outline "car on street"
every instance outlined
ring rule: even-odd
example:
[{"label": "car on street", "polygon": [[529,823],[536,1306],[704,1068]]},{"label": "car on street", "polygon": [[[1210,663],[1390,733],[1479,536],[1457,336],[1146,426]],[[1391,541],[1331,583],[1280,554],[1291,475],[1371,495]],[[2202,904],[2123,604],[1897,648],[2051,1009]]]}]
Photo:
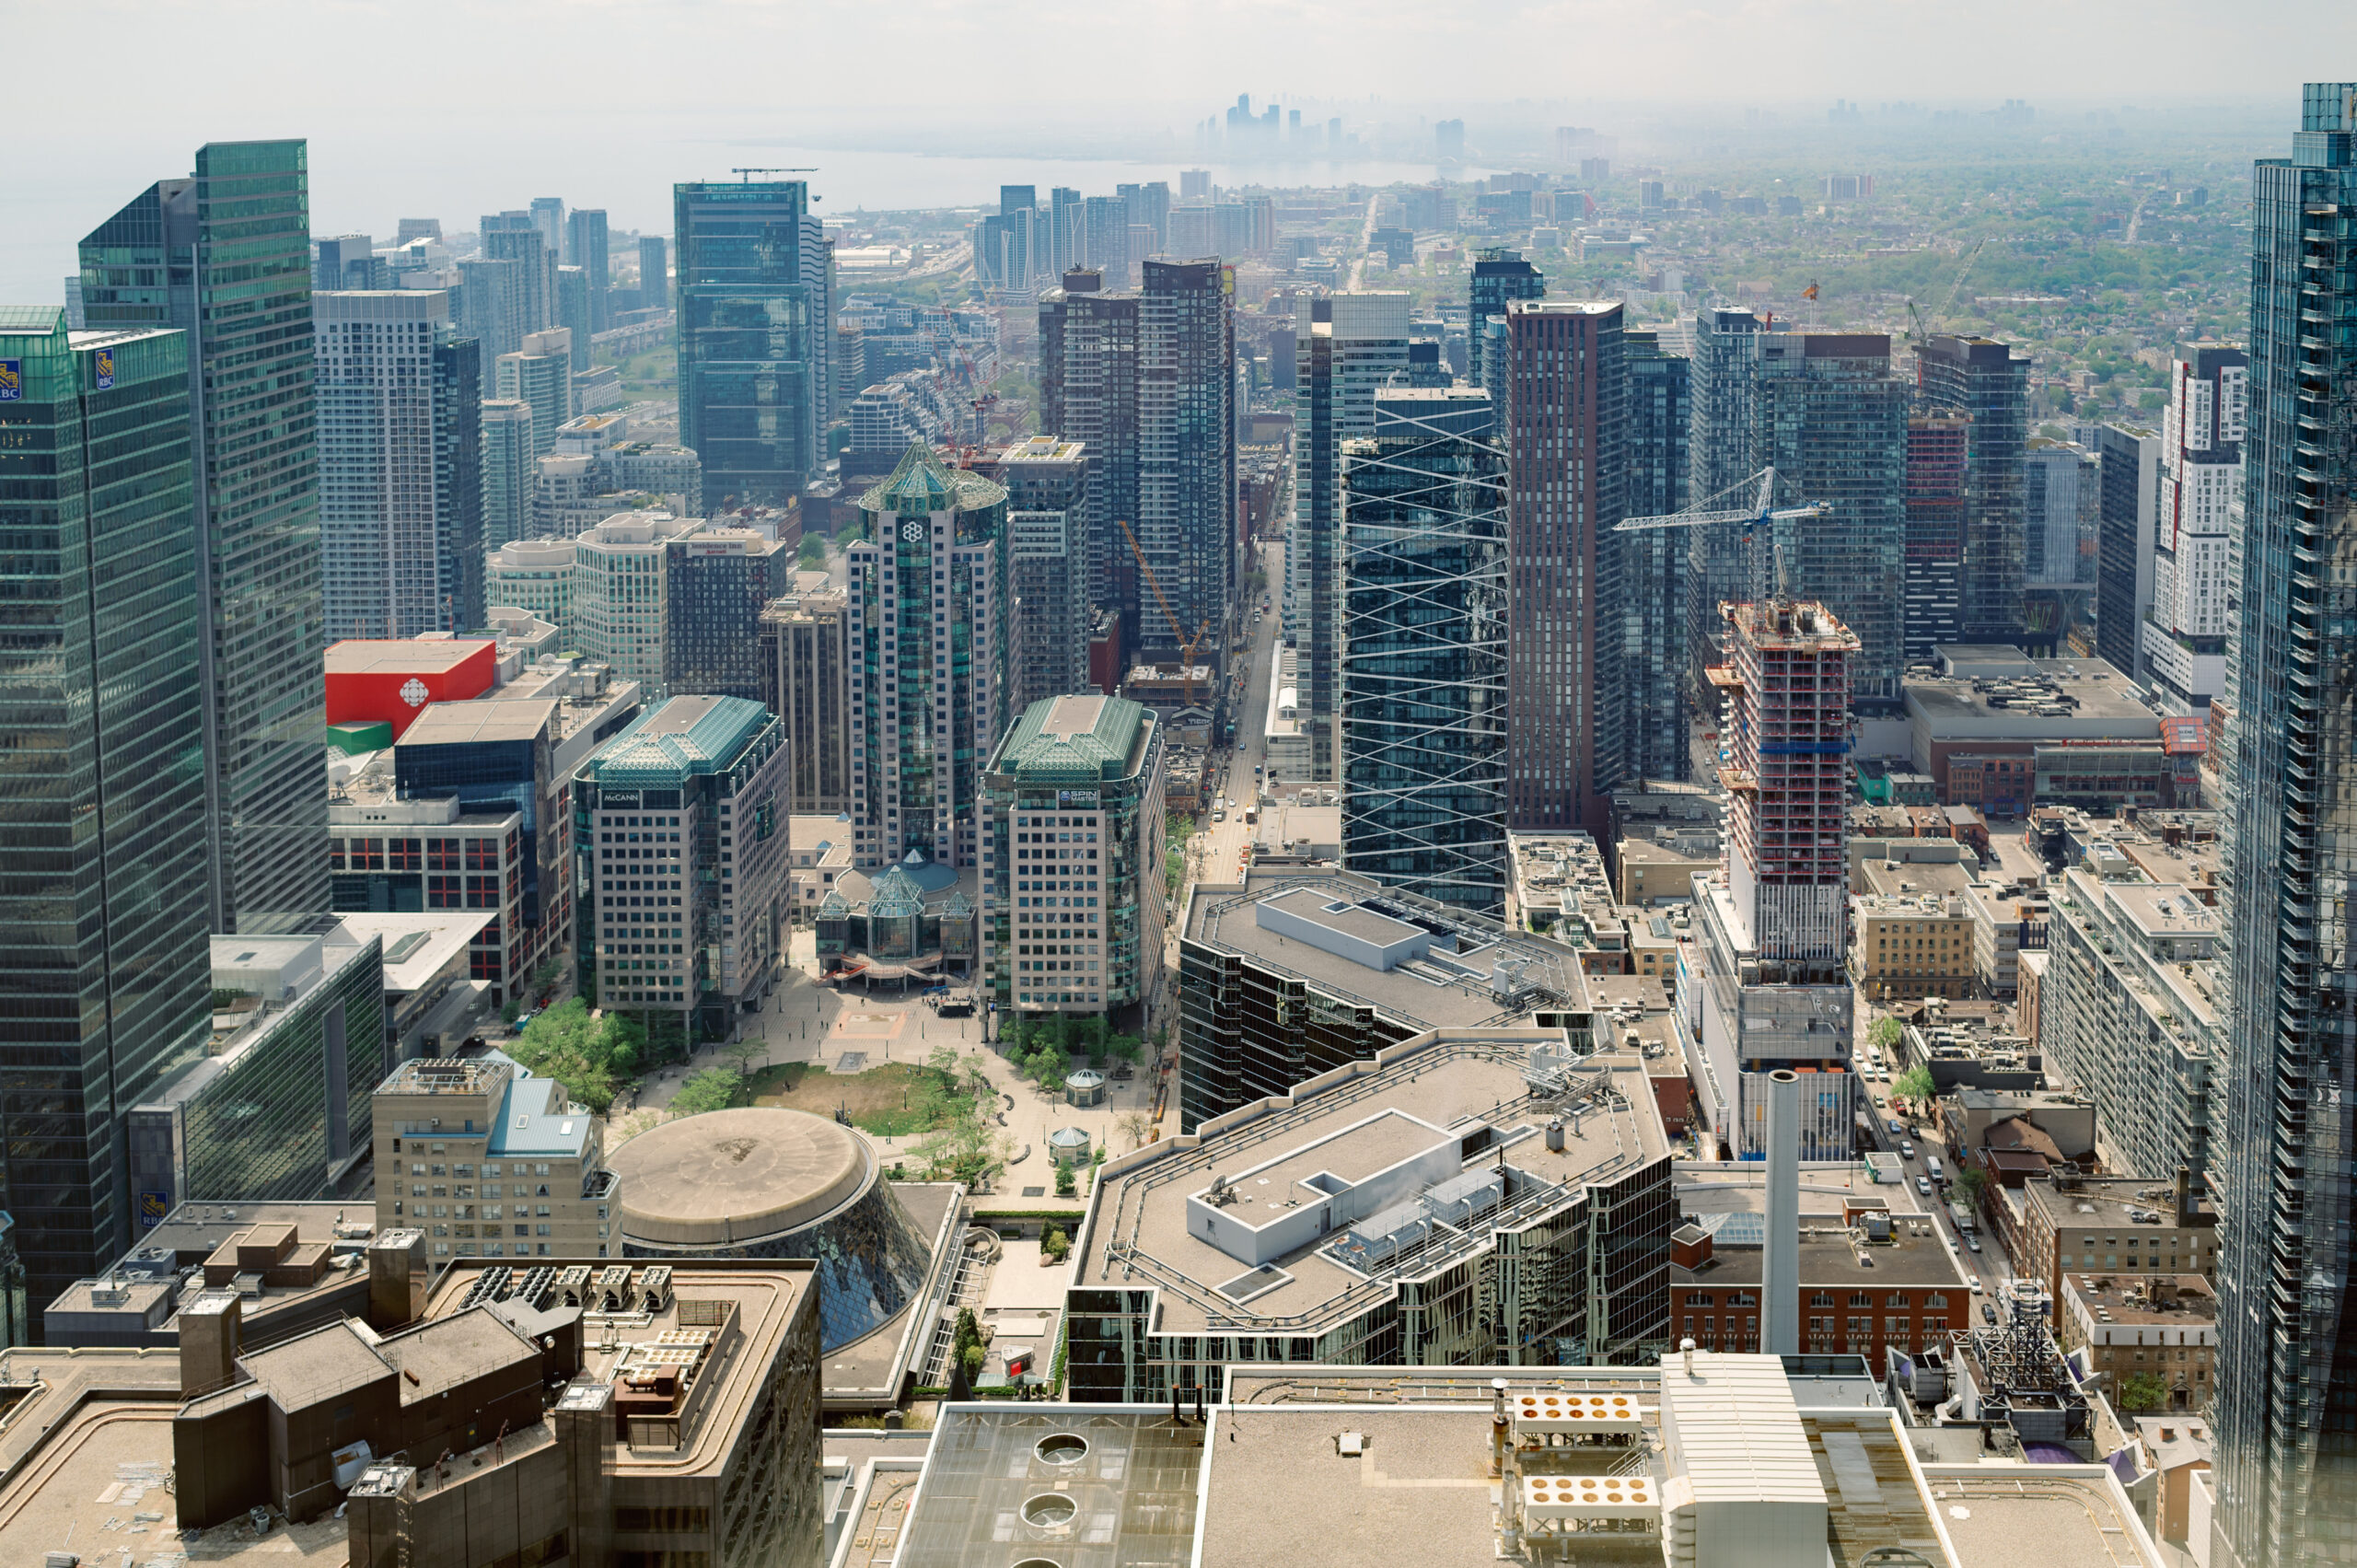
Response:
[{"label": "car on street", "polygon": [[1984,1301],[1981,1305],[1981,1312],[1984,1321],[1992,1325],[1999,1321],[1993,1304]]},{"label": "car on street", "polygon": [[1920,1194],[1927,1198],[1931,1196],[1933,1190],[1929,1179],[1919,1175],[1915,1179],[1915,1183]]},{"label": "car on street", "polygon": [[1912,1142],[1902,1141],[1899,1145],[1899,1153],[1904,1160],[1912,1160],[1916,1155]]},{"label": "car on street", "polygon": [[1887,1124],[1890,1135],[1895,1138],[1902,1137],[1904,1132],[1903,1124],[1896,1118],[1888,1120]]},{"label": "car on street", "polygon": [[1968,1234],[1966,1238],[1968,1249],[1977,1254],[1982,1250],[1982,1245],[1978,1236]]}]

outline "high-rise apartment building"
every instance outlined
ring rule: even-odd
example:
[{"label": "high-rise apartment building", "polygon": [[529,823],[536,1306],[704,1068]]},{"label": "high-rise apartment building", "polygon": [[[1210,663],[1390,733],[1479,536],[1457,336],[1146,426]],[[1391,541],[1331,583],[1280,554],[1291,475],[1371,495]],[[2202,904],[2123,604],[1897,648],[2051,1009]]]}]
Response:
[{"label": "high-rise apartment building", "polygon": [[518,351],[525,334],[522,295],[522,263],[514,261],[471,258],[456,263],[460,284],[454,296],[453,322],[464,333],[479,342],[483,364],[493,365],[500,356]]},{"label": "high-rise apartment building", "polygon": [[1005,728],[1010,642],[1005,490],[971,470],[948,469],[929,447],[915,443],[888,478],[860,497],[866,538],[849,551],[845,625],[850,705],[851,787],[854,861],[862,869],[896,864],[911,855],[958,870],[977,865],[981,848],[976,833],[984,766]]},{"label": "high-rise apartment building", "polygon": [[306,143],[287,141],[207,144],[197,152],[193,177],[158,181],[81,242],[85,314],[94,329],[167,324],[190,332],[188,366],[196,436],[196,552],[204,575],[200,604],[206,830],[213,855],[209,923],[213,931],[259,933],[300,930],[327,910],[325,759],[316,730],[324,704],[324,632],[318,483]]},{"label": "high-rise apartment building", "polygon": [[2162,441],[2158,433],[2137,427],[2104,425],[2097,445],[2099,498],[2097,512],[2096,648],[2098,655],[2135,683],[2145,679],[2143,626],[2154,604]]},{"label": "high-rise apartment building", "polygon": [[568,215],[565,261],[583,270],[587,291],[590,332],[606,331],[610,324],[609,235],[607,212],[603,209],[575,209]]},{"label": "high-rise apartment building", "polygon": [[1285,630],[1296,654],[1302,721],[1310,739],[1310,779],[1335,780],[1338,761],[1336,729],[1340,713],[1344,553],[1341,473],[1343,443],[1374,436],[1376,390],[1402,377],[1408,363],[1411,299],[1406,291],[1352,291],[1321,297],[1303,293],[1295,296],[1295,415],[1294,512],[1288,531],[1284,598]]},{"label": "high-rise apartment building", "polygon": [[1452,906],[1501,916],[1509,875],[1505,821],[1507,745],[1506,460],[1487,392],[1468,389],[1388,389],[1374,394],[1372,433],[1343,444],[1340,585],[1339,773],[1343,788],[1341,857],[1346,869]]},{"label": "high-rise apartment building", "polygon": [[562,327],[526,334],[517,352],[501,354],[494,362],[493,394],[502,400],[519,400],[530,405],[533,457],[545,457],[554,450],[559,428],[572,419],[574,412],[572,389],[571,332]]},{"label": "high-rise apartment building", "polygon": [[778,598],[762,610],[759,628],[764,703],[784,724],[790,755],[792,809],[795,814],[840,815],[851,809],[849,726],[844,632],[845,595],[832,589]]},{"label": "high-rise apartment building", "polygon": [[805,181],[686,182],[674,186],[680,441],[702,461],[705,512],[738,505],[784,505],[795,497],[822,462],[818,436],[831,331],[823,247]]},{"label": "high-rise apartment building", "polygon": [[582,865],[576,962],[580,988],[598,1006],[626,1011],[691,1040],[733,1038],[746,1004],[764,997],[782,972],[790,871],[787,747],[780,722],[758,703],[725,695],[668,698],[600,748],[582,767],[573,789]]},{"label": "high-rise apartment building", "polygon": [[663,236],[642,236],[637,242],[640,284],[638,303],[641,309],[665,309],[672,307],[669,281],[668,245]]},{"label": "high-rise apartment building", "polygon": [[568,229],[566,207],[562,198],[541,197],[533,199],[528,209],[528,222],[540,236],[548,254],[554,260],[568,261],[574,259],[564,245]]},{"label": "high-rise apartment building", "polygon": [[[1214,649],[1225,647],[1237,579],[1235,416],[1236,368],[1232,270],[1214,260],[1148,261],[1141,266],[1137,410],[1139,430],[1136,527],[1138,544],[1187,636]],[[1142,648],[1176,654],[1180,643],[1166,619],[1147,620],[1142,605],[1134,617],[1124,608],[1124,628],[1135,623]]]},{"label": "high-rise apartment building", "polygon": [[2307,83],[2290,158],[2258,161],[2253,179],[2248,406],[2237,600],[2232,621],[2226,700],[2239,714],[2228,749],[2224,895],[2231,1064],[2212,1179],[2223,1191],[2215,1541],[2239,1568],[2276,1568],[2357,1560],[2357,1355],[2350,1344],[2350,1074],[2357,1069],[2357,967],[2349,949],[2340,877],[2357,851],[2346,802],[2357,768],[2348,695],[2357,630],[2340,605],[2339,563],[2357,542],[2357,449],[2350,427],[2357,343],[2357,82]]},{"label": "high-rise apartment building", "polygon": [[[1691,366],[1689,505],[1701,508],[1724,508],[1743,504],[1729,497],[1751,477],[1751,395],[1757,343],[1765,324],[1752,310],[1714,308],[1700,312],[1694,325]],[[1752,596],[1742,530],[1732,524],[1688,529],[1689,555],[1687,623],[1689,689],[1701,694],[1705,668],[1720,662],[1723,627],[1719,606]]]},{"label": "high-rise apartment building", "polygon": [[2098,460],[2093,453],[2070,442],[2033,436],[2024,453],[2024,645],[2034,653],[2049,654],[2058,651],[2073,628],[2085,622],[2095,587],[2100,494]]},{"label": "high-rise apartment building", "polygon": [[1087,517],[1087,457],[1083,444],[1041,435],[1010,446],[983,470],[1007,492],[1007,555],[1011,598],[1008,712],[1028,713],[1036,702],[1089,690],[1087,664],[1089,602],[1081,573],[1086,559],[1083,547]]},{"label": "high-rise apartment building", "polygon": [[1956,410],[1912,412],[1908,419],[1904,629],[1903,656],[1908,663],[1930,662],[1937,646],[1962,641],[1961,584],[1971,421]]},{"label": "high-rise apartment building", "polygon": [[2202,713],[2223,690],[2229,610],[2232,597],[2230,518],[2242,506],[2242,445],[2247,427],[2249,357],[2239,350],[2205,343],[2173,363],[2170,401],[2163,424],[2154,550],[2152,608],[2141,631],[2145,668],[2156,697],[2173,713]]},{"label": "high-rise apartment building", "polygon": [[485,595],[487,607],[518,608],[558,628],[569,645],[573,637],[572,599],[575,543],[574,540],[512,540],[485,551]]},{"label": "high-rise apartment building", "polygon": [[1163,971],[1164,744],[1161,726],[1152,711],[1129,700],[1082,691],[1044,700],[1024,711],[992,754],[984,776],[983,986],[999,1006],[1018,1015],[1065,1014],[1105,1016],[1143,1035],[1151,1026],[1140,1010],[1150,1007]]},{"label": "high-rise apartment building", "polygon": [[1856,637],[1860,651],[1846,670],[1851,699],[1862,706],[1899,712],[1903,652],[1909,391],[1889,370],[1888,338],[1881,333],[1762,333],[1756,337],[1751,389],[1752,469],[1776,468],[1782,486],[1799,502],[1828,504],[1829,515],[1784,521],[1756,531],[1747,552],[1751,583],[1746,598],[1765,598],[1774,588],[1775,555],[1781,550],[1792,589],[1817,599]]},{"label": "high-rise apartment building", "polygon": [[1849,667],[1861,652],[1860,642],[1822,604],[1781,597],[1726,606],[1726,659],[1711,676],[1729,704],[1721,744],[1730,756],[1721,778],[1730,796],[1722,872],[1713,879],[1696,878],[1697,968],[1679,981],[1694,993],[1674,1015],[1681,1023],[1700,1016],[1699,1039],[1691,1040],[1701,1121],[1737,1157],[1757,1157],[1765,1150],[1768,1074],[1784,1070],[1801,1074],[1801,1158],[1847,1158],[1852,1144],[1857,1081],[1849,1069],[1852,991],[1843,963],[1848,877],[1846,839]]},{"label": "high-rise apartment building", "polygon": [[1517,829],[1607,829],[1608,796],[1622,747],[1612,727],[1620,707],[1606,699],[1619,662],[1619,645],[1598,630],[1611,594],[1599,574],[1613,559],[1602,535],[1626,515],[1625,374],[1621,307],[1618,303],[1510,301],[1506,313],[1507,394],[1504,432],[1508,467],[1508,714],[1507,826]]},{"label": "high-rise apartment building", "polygon": [[[1918,346],[1916,395],[1919,410],[1956,409],[1972,418],[1960,616],[1967,642],[2006,644],[2019,642],[2024,631],[2023,594],[2026,552],[2023,467],[2026,438],[2027,359],[2015,357],[2008,345],[1990,339],[1937,334]],[[1864,628],[1858,628],[1872,658],[1875,637]]]},{"label": "high-rise apartment building", "polygon": [[0,1046],[0,1128],[15,1153],[0,1174],[29,1299],[42,1303],[122,1252],[134,1234],[122,1115],[167,1077],[203,1057],[210,1026],[206,809],[201,556],[198,550],[187,332],[131,325],[70,335],[57,306],[0,308],[0,528],[25,544],[0,567],[10,604],[8,640],[0,648],[0,704],[9,739],[8,787],[0,794],[0,921],[12,935],[0,950],[0,1005],[10,1020]]},{"label": "high-rise apartment building", "polygon": [[567,331],[568,366],[575,374],[590,368],[591,310],[589,287],[585,269],[567,264],[557,269],[558,293],[556,325]]},{"label": "high-rise apartment building", "polygon": [[1138,359],[1141,299],[1133,293],[1106,294],[1097,274],[1082,270],[1063,273],[1063,286],[1044,294],[1039,308],[1042,429],[1081,445],[1088,463],[1086,535],[1080,546],[1088,603],[1095,610],[1115,609],[1123,618],[1126,642],[1134,648],[1139,634],[1133,617],[1144,589],[1131,548],[1117,525],[1138,516]]},{"label": "high-rise apartment building", "polygon": [[1471,358],[1469,377],[1476,386],[1488,386],[1484,374],[1484,328],[1489,321],[1504,317],[1508,301],[1543,298],[1547,290],[1544,274],[1515,250],[1491,247],[1478,252],[1469,280],[1468,344]]},{"label": "high-rise apartment building", "polygon": [[535,478],[534,409],[522,398],[487,398],[481,404],[479,422],[482,456],[482,540],[485,550],[495,550],[514,540],[532,539],[538,532],[534,517]]},{"label": "high-rise apartment building", "polygon": [[330,638],[398,639],[435,631],[470,632],[483,625],[483,482],[487,466],[481,438],[482,408],[478,344],[451,329],[447,294],[436,289],[314,293],[320,525],[327,632]]},{"label": "high-rise apartment building", "polygon": [[[1687,586],[1692,545],[1681,530],[1649,530],[1607,534],[1599,545],[1608,557],[1602,576],[1618,587],[1603,615],[1608,627],[1617,619],[1620,631],[1620,677],[1606,696],[1621,709],[1610,728],[1619,734],[1623,750],[1616,773],[1621,780],[1684,779],[1689,770]],[[1690,479],[1691,359],[1663,345],[1659,332],[1624,330],[1626,515],[1661,517],[1686,507]]]},{"label": "high-rise apartment building", "polygon": [[1135,286],[1139,279],[1136,262],[1144,258],[1131,255],[1129,203],[1117,196],[1086,197],[1081,211],[1084,256],[1086,264],[1102,274],[1106,288],[1124,289]]},{"label": "high-rise apartment building", "polygon": [[702,522],[653,513],[618,515],[587,529],[572,540],[574,565],[569,587],[572,639],[586,657],[610,666],[617,679],[637,681],[649,695],[663,692],[669,640],[667,621],[669,543],[698,532]]},{"label": "high-rise apartment building", "polygon": [[557,324],[557,248],[525,213],[509,213],[482,218],[480,235],[481,248],[486,260],[514,261],[516,320],[520,333],[544,331]]}]

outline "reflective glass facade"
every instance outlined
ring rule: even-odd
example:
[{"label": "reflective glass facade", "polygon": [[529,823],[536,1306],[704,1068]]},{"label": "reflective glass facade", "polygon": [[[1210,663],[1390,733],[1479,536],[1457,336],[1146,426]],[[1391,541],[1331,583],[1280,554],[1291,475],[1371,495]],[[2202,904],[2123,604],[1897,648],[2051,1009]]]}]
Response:
[{"label": "reflective glass facade", "polygon": [[197,151],[193,178],[160,180],[81,242],[82,297],[90,326],[168,325],[189,332],[190,388],[197,436],[196,552],[206,574],[198,671],[211,719],[205,729],[207,805],[197,819],[212,823],[211,927],[253,933],[297,930],[327,909],[325,760],[317,731],[324,702],[325,629],[316,443],[307,144],[288,141],[208,144]]},{"label": "reflective glass facade", "polygon": [[[1621,710],[1616,728],[1623,749],[1619,776],[1625,780],[1685,778],[1689,766],[1687,684],[1684,679],[1688,572],[1692,543],[1675,529],[1606,534],[1599,569],[1608,623],[1618,621],[1618,665],[1605,699]],[[1684,509],[1689,493],[1690,359],[1663,350],[1655,332],[1628,330],[1623,335],[1629,517],[1660,516]]]},{"label": "reflective glass facade", "polygon": [[786,505],[819,466],[818,424],[821,390],[815,333],[830,329],[822,285],[814,292],[804,248],[811,242],[807,181],[690,183],[674,186],[680,441],[702,460],[704,511],[743,504]]},{"label": "reflective glass facade", "polygon": [[[2026,446],[2026,358],[2015,359],[2007,344],[1986,339],[1937,335],[1922,343],[1917,352],[1917,396],[1920,408],[1960,410],[1972,420],[1960,612],[1966,642],[2013,643],[2023,637],[2026,528],[2024,463]],[[1865,641],[1871,659],[1875,642],[1854,620],[1852,625]]]},{"label": "reflective glass facade", "polygon": [[6,631],[0,653],[0,1210],[11,1214],[31,1296],[43,1302],[128,1246],[131,1231],[122,1114],[162,1080],[199,1058],[208,1034],[207,850],[202,834],[205,785],[187,335],[168,330],[67,336],[62,308],[0,308],[0,528],[14,546],[0,565]]},{"label": "reflective glass facade", "polygon": [[2351,1168],[2357,1147],[2357,984],[2350,945],[2348,878],[2357,857],[2357,733],[2350,703],[2357,636],[2351,573],[2357,548],[2357,83],[2308,83],[2292,157],[2254,167],[2249,418],[2238,554],[2239,597],[2229,636],[2224,904],[2230,993],[2224,1127],[2212,1179],[2223,1197],[2217,1424],[2219,1539],[2245,1568],[2357,1562],[2357,1319],[2351,1310]]},{"label": "reflective glass facade", "polygon": [[1381,391],[1374,399],[1374,436],[1344,446],[1341,703],[1344,867],[1446,903],[1496,916],[1503,912],[1508,867],[1504,828],[1506,654],[1504,453],[1496,441],[1494,412],[1488,393],[1469,389]]}]

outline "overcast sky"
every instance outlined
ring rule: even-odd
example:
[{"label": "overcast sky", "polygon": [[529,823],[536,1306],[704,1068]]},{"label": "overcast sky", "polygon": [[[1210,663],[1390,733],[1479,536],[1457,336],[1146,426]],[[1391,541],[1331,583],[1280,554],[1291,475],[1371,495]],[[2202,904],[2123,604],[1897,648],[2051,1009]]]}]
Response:
[{"label": "overcast sky", "polygon": [[81,234],[156,177],[187,172],[192,147],[207,139],[298,134],[310,138],[315,230],[389,230],[398,215],[437,215],[455,227],[542,193],[610,209],[617,227],[668,228],[668,180],[724,173],[733,163],[819,161],[831,211],[914,198],[884,164],[758,154],[748,143],[955,155],[1138,153],[1148,136],[1172,135],[1161,156],[1192,161],[1191,126],[1243,92],[1360,122],[1462,113],[1478,148],[1484,119],[1562,117],[1610,129],[1645,104],[1722,117],[1751,105],[1813,113],[1833,97],[1988,106],[2014,96],[2045,105],[2273,102],[2287,142],[2304,77],[2357,78],[2357,0],[1669,0],[1651,6],[1615,0],[1131,0],[1046,6],[935,0],[0,0],[0,28],[14,71],[0,179],[0,298],[50,298]]}]

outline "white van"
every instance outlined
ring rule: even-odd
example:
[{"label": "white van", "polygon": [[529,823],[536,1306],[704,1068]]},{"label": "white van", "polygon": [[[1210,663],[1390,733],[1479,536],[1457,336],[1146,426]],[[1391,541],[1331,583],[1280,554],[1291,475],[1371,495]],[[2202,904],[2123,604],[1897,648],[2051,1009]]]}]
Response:
[{"label": "white van", "polygon": [[1935,1156],[1926,1156],[1925,1165],[1933,1182],[1944,1182],[1945,1179],[1941,1161]]}]

